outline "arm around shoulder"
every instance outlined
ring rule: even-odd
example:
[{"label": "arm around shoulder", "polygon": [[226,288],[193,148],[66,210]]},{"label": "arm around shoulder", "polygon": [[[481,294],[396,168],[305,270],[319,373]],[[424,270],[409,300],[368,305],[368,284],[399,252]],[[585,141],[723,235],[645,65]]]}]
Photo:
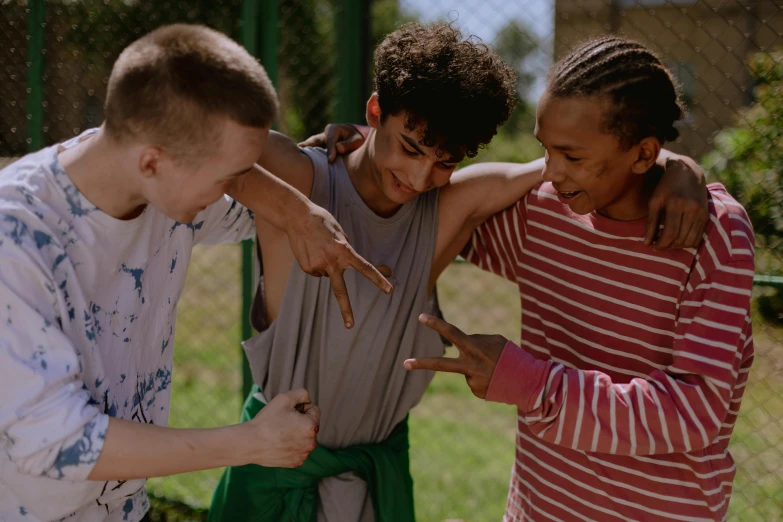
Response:
[{"label": "arm around shoulder", "polygon": [[491,162],[474,164],[458,171],[453,175],[450,185],[444,189],[441,200],[449,212],[456,211],[458,206],[462,210],[457,212],[467,223],[474,228],[494,214],[507,208],[521,199],[541,181],[545,160],[541,158],[527,163],[513,163]]},{"label": "arm around shoulder", "polygon": [[431,279],[432,285],[437,277],[460,252],[475,229],[495,214],[515,204],[541,182],[544,162],[543,158],[525,164],[495,162],[474,164],[455,172],[449,185],[440,190],[437,239]]},{"label": "arm around shoulder", "polygon": [[313,166],[311,160],[291,138],[276,131],[271,131],[257,163],[265,169],[309,197],[312,186],[313,172]]}]

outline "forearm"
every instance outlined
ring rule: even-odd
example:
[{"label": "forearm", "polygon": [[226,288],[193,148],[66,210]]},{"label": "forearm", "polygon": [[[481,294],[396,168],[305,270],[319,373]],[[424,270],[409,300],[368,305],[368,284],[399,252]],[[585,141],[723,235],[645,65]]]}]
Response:
[{"label": "forearm", "polygon": [[296,218],[308,213],[311,204],[305,195],[289,184],[258,165],[255,165],[253,169],[245,175],[230,188],[227,194],[241,203],[258,217],[283,230],[287,230],[288,224]]},{"label": "forearm", "polygon": [[97,481],[124,480],[165,476],[232,465],[241,465],[246,463],[240,461],[241,452],[237,450],[237,442],[242,440],[241,433],[241,425],[209,429],[179,429],[162,427],[114,418],[110,418],[107,432],[102,451],[88,479]]},{"label": "forearm", "polygon": [[[614,383],[606,372],[569,369],[551,360],[538,360],[510,342],[499,359],[487,396],[487,400],[518,405],[520,417],[538,437],[551,443],[586,451],[627,455],[684,452],[706,447],[714,441],[727,414],[728,393],[721,389],[721,394],[717,396],[704,375],[673,375],[662,370],[655,370],[648,376],[633,378],[628,383]],[[734,382],[725,384],[730,389]]]}]

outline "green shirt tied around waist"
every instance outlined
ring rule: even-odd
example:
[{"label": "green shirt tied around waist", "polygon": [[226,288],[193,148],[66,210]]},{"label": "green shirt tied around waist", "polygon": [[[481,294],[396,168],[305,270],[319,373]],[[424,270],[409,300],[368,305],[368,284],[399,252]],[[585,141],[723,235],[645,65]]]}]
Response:
[{"label": "green shirt tied around waist", "polygon": [[[212,522],[317,522],[318,481],[351,470],[364,480],[368,485],[377,522],[414,522],[413,483],[409,468],[407,417],[393,429],[390,436],[381,443],[351,446],[341,449],[332,450],[319,446],[313,451],[303,465],[297,469],[271,468],[254,465],[227,468],[214,494],[208,520]],[[251,419],[266,405],[253,396],[260,390],[255,385],[243,408],[242,423]]]}]

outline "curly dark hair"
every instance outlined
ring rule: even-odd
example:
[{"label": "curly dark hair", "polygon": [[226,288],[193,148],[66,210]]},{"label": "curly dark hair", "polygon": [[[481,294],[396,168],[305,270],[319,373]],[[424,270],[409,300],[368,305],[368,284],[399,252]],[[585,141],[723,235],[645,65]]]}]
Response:
[{"label": "curly dark hair", "polygon": [[593,39],[581,45],[553,66],[549,75],[547,89],[550,95],[558,97],[596,96],[608,96],[612,101],[613,107],[605,117],[603,124],[604,129],[616,136],[626,150],[646,137],[655,136],[662,143],[675,140],[679,134],[673,123],[682,118],[684,113],[677,84],[669,71],[654,52],[642,44],[616,36],[608,36]]},{"label": "curly dark hair", "polygon": [[409,23],[387,35],[374,51],[375,85],[382,116],[406,114],[406,129],[411,130],[422,127],[423,135],[422,143],[428,147],[437,146],[440,150],[455,155],[475,156],[480,148],[490,142],[497,130],[509,117],[515,102],[516,79],[513,70],[501,60],[495,52],[474,37],[464,38],[459,30],[445,23],[421,24]]}]

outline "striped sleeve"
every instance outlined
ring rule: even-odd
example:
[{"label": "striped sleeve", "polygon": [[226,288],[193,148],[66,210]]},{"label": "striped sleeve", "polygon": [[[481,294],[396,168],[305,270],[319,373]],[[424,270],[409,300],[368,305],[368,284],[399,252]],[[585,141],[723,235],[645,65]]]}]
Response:
[{"label": "striped sleeve", "polygon": [[538,360],[510,342],[499,359],[486,400],[515,404],[520,408],[520,416],[537,436],[552,443],[586,451],[630,455],[638,455],[692,451],[706,447],[715,441],[727,416],[741,367],[747,358],[752,356],[750,301],[753,276],[753,262],[743,261],[720,265],[687,289],[681,302],[680,315],[676,329],[671,365],[625,383],[615,383],[606,373],[568,368],[551,360]]},{"label": "striped sleeve", "polygon": [[510,207],[494,215],[475,230],[470,240],[461,253],[466,260],[484,270],[492,272],[510,281],[517,282],[516,274],[526,234],[527,196]]}]

